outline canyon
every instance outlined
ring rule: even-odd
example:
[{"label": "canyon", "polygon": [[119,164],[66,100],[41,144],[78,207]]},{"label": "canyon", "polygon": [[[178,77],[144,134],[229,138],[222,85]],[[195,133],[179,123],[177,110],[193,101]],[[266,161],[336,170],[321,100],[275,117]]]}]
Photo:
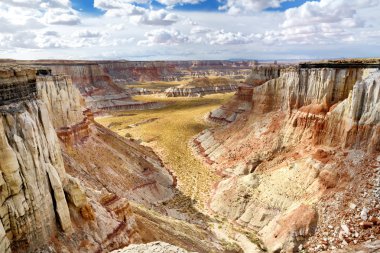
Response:
[{"label": "canyon", "polygon": [[[263,64],[241,61],[181,61],[159,62],[99,61],[8,61],[1,62],[0,73],[0,197],[0,252],[188,252],[358,252],[377,252],[380,247],[380,62],[376,60],[357,60],[313,62],[297,64]],[[166,82],[171,86],[154,92],[146,88],[136,91],[136,86],[149,82]]]}]

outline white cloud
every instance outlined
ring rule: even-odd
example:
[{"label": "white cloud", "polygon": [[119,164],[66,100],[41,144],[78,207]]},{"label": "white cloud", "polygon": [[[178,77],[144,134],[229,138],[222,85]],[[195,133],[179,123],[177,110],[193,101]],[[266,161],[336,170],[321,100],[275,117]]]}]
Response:
[{"label": "white cloud", "polygon": [[254,35],[252,34],[247,35],[240,32],[235,33],[231,32],[225,32],[224,30],[221,30],[210,33],[206,35],[209,40],[209,43],[212,45],[216,44],[221,45],[232,45],[243,44],[252,43],[254,40]]},{"label": "white cloud", "polygon": [[[379,34],[380,14],[380,0],[324,0],[309,2],[285,12],[274,12],[262,11],[267,8],[279,6],[282,0],[221,0],[221,5],[225,3],[224,9],[230,13],[241,13],[241,15],[228,15],[224,12],[188,11],[180,11],[175,9],[151,7],[149,0],[96,0],[94,4],[106,14],[92,16],[72,8],[70,0],[1,0],[0,8],[0,57],[15,58],[57,58],[90,59],[111,57],[118,59],[122,58],[143,60],[154,59],[181,59],[262,58],[291,58],[355,56],[359,57],[380,55]],[[199,0],[159,0],[165,5],[169,6],[184,3],[194,3]]]},{"label": "white cloud", "polygon": [[228,14],[235,15],[241,13],[258,12],[271,7],[273,8],[278,7],[280,7],[281,3],[284,2],[290,2],[295,0],[227,0],[226,4],[220,7],[220,10],[227,10]]},{"label": "white cloud", "polygon": [[59,36],[58,32],[54,31],[46,31],[41,35],[46,36],[59,37]]},{"label": "white cloud", "polygon": [[101,9],[106,11],[114,9],[126,9],[130,8],[132,3],[142,4],[146,4],[150,2],[149,0],[94,0],[94,7]]},{"label": "white cloud", "polygon": [[142,15],[136,15],[131,17],[131,22],[137,25],[142,25],[140,24],[149,25],[157,25],[166,26],[171,25],[175,23],[180,19],[178,15],[176,14],[167,12],[166,10],[161,9],[156,11],[152,10],[146,10],[144,14]]},{"label": "white cloud", "polygon": [[167,6],[171,6],[187,4],[197,4],[206,0],[158,0],[156,1],[162,4]]},{"label": "white cloud", "polygon": [[192,34],[200,34],[207,33],[212,31],[212,29],[207,27],[201,26],[196,26],[192,28],[190,32]]},{"label": "white cloud", "polygon": [[352,0],[348,1],[340,0],[322,0],[319,2],[307,2],[298,8],[294,8],[290,9],[285,12],[285,21],[282,25],[283,28],[302,26],[325,24],[333,24],[342,23],[343,27],[359,27],[363,26],[363,22],[357,15],[357,8],[367,8],[372,6],[376,3],[379,4],[380,2],[377,0]]},{"label": "white cloud", "polygon": [[57,9],[50,9],[45,13],[44,18],[45,23],[55,25],[76,25],[80,23],[80,19],[78,15],[77,15],[75,11],[66,9],[61,9],[55,8]]},{"label": "white cloud", "polygon": [[98,38],[102,36],[102,35],[103,34],[98,31],[82,30],[81,30],[74,33],[74,37],[83,38]]},{"label": "white cloud", "polygon": [[176,14],[168,12],[164,9],[155,10],[144,8],[130,3],[147,3],[146,0],[135,1],[110,0],[112,1],[104,0],[94,0],[94,7],[101,9],[106,11],[106,16],[111,17],[128,17],[133,24],[138,25],[151,25],[166,26],[171,25],[179,21],[180,17]]},{"label": "white cloud", "polygon": [[289,9],[284,13],[285,18],[279,29],[265,32],[262,36],[264,41],[269,44],[274,43],[303,44],[333,44],[341,42],[345,42],[350,43],[356,41],[355,36],[357,33],[356,29],[365,28],[366,24],[366,17],[358,15],[358,10],[371,8],[375,7],[379,8],[380,4],[380,0],[353,0],[349,1],[341,0],[322,0],[318,2],[314,1],[305,3],[299,7]]},{"label": "white cloud", "polygon": [[27,25],[31,27],[34,25],[43,24],[71,25],[75,25],[80,23],[80,19],[77,12],[71,8],[71,2],[67,0],[6,0],[0,3],[0,16],[4,17],[11,23],[17,25]]},{"label": "white cloud", "polygon": [[175,45],[185,43],[189,41],[189,40],[188,36],[184,35],[179,31],[177,30],[158,29],[145,33],[146,40],[142,40],[138,42],[138,45],[146,45],[150,46],[157,45]]}]

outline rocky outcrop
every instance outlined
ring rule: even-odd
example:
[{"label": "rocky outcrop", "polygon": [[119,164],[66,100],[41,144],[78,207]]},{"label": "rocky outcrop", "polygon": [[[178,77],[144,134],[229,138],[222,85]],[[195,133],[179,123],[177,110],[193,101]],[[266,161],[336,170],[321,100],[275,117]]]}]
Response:
[{"label": "rocky outcrop", "polygon": [[73,61],[68,63],[64,62],[59,62],[51,64],[45,64],[52,69],[52,74],[57,75],[69,75],[72,79],[72,81],[84,96],[102,95],[113,94],[117,92],[123,92],[123,89],[114,84],[112,79],[104,70],[99,64],[90,62],[77,62]]},{"label": "rocky outcrop", "polygon": [[[287,121],[295,127],[304,127],[306,123],[310,129],[314,130],[312,137],[316,144],[341,145],[345,147],[365,148],[377,136],[378,112],[378,73],[370,74],[376,69],[291,69],[278,78],[270,81],[265,84],[254,89],[252,102],[254,113],[265,113],[278,110],[292,112]],[[298,131],[294,131],[283,135],[287,136],[282,142],[289,145],[303,136],[294,136]],[[364,125],[371,126],[367,133],[359,132]],[[288,126],[283,129],[293,129]]]},{"label": "rocky outcrop", "polygon": [[93,116],[90,109],[83,110],[85,102],[78,89],[72,84],[72,79],[68,76],[53,76],[49,75],[47,76],[41,76],[37,78],[37,89],[38,93],[37,97],[43,101],[47,107],[49,113],[52,117],[52,121],[55,129],[60,140],[68,146],[72,146],[77,143],[88,137],[90,133],[89,125],[93,120]]},{"label": "rocky outcrop", "polygon": [[[3,246],[1,252],[10,252],[10,244],[16,251],[27,250],[32,250],[42,246],[49,242],[51,235],[62,229],[66,232],[72,232],[72,228],[68,205],[64,192],[64,186],[67,181],[58,139],[50,119],[49,113],[45,104],[37,100],[21,101],[1,107],[0,134],[0,151],[1,161],[0,166],[2,174],[1,181],[1,220],[3,231],[1,241]],[[15,70],[19,76],[23,74]]]},{"label": "rocky outcrop", "polygon": [[37,83],[38,99],[42,100],[46,105],[49,113],[52,117],[53,124],[56,129],[69,126],[76,124],[84,120],[83,109],[85,106],[85,102],[78,89],[73,85],[71,77],[62,75],[54,75],[52,76],[41,76],[37,77]]},{"label": "rocky outcrop", "polygon": [[219,93],[232,92],[237,89],[237,82],[232,80],[225,78],[218,77],[220,78],[198,78],[194,79],[186,84],[175,87],[172,87],[165,90],[165,95],[168,97],[182,97],[201,96],[209,94]]},{"label": "rocky outcrop", "polygon": [[169,244],[164,242],[152,242],[152,243],[137,245],[131,245],[126,248],[119,250],[114,251],[111,253],[185,253],[189,252],[185,250]]},{"label": "rocky outcrop", "polygon": [[0,69],[0,105],[10,104],[17,101],[29,99],[34,97],[37,90],[36,87],[36,71],[31,68],[22,68],[7,66],[2,66]]},{"label": "rocky outcrop", "polygon": [[186,97],[201,96],[209,94],[221,93],[232,92],[236,91],[237,87],[236,85],[219,85],[221,86],[215,85],[217,86],[203,87],[177,87],[169,88],[165,91],[165,95],[168,97]]},{"label": "rocky outcrop", "polygon": [[255,87],[260,85],[272,79],[274,79],[280,77],[280,75],[281,71],[284,67],[280,65],[258,65],[260,66],[255,66],[253,67],[250,75],[246,78],[245,83],[248,85]]},{"label": "rocky outcrop", "polygon": [[[105,193],[89,191],[83,187],[81,182],[74,177],[66,174],[64,161],[59,140],[56,134],[56,130],[66,125],[76,124],[85,117],[92,117],[87,110],[83,116],[81,105],[81,98],[78,90],[74,89],[68,77],[50,76],[36,77],[37,70],[33,68],[13,67],[7,67],[5,76],[0,79],[2,84],[6,83],[7,87],[13,86],[22,86],[13,90],[20,91],[26,95],[0,106],[0,184],[2,190],[0,196],[0,252],[33,252],[38,249],[54,250],[60,252],[72,252],[76,251],[97,252],[119,248],[134,242],[140,242],[140,238],[137,232],[135,220],[126,200],[121,198],[116,201],[103,203]],[[24,89],[23,83],[35,84],[36,90]]]},{"label": "rocky outcrop", "polygon": [[[361,150],[369,163],[373,163],[373,154],[379,154],[379,123],[380,72],[375,69],[346,68],[302,68],[294,67],[282,71],[280,77],[269,81],[252,89],[252,109],[242,113],[235,122],[217,130],[203,132],[195,141],[201,154],[225,179],[219,183],[210,202],[211,210],[238,224],[258,232],[267,248],[270,252],[291,251],[298,248],[308,237],[313,236],[322,209],[320,199],[326,201],[337,192],[347,192],[352,199],[359,199],[363,196],[350,190],[355,185],[361,185],[365,188],[366,182],[374,173],[370,168],[360,166],[359,158],[347,156],[350,150]],[[240,99],[236,95],[235,102]]]}]

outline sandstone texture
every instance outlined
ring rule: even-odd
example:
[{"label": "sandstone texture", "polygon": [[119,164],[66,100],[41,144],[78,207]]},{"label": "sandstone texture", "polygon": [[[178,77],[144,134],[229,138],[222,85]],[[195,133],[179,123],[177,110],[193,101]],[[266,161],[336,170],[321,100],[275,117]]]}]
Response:
[{"label": "sandstone texture", "polygon": [[[55,132],[49,113],[45,104],[38,100],[31,100],[25,101],[21,100],[1,107],[0,134],[0,150],[1,161],[0,166],[2,174],[1,179],[1,226],[2,230],[1,247],[1,252],[11,252],[10,244],[15,251],[33,250],[49,241],[51,235],[60,229],[66,232],[72,232],[72,227],[67,200],[65,199],[64,186],[67,181],[58,139]],[[35,80],[35,73],[26,72],[13,69],[18,81],[23,80]]]},{"label": "sandstone texture", "polygon": [[263,65],[259,66],[254,66],[250,75],[246,78],[245,83],[251,86],[258,86],[272,79],[274,79],[280,77],[280,75],[281,71],[284,67],[280,65]]},{"label": "sandstone texture", "polygon": [[[203,131],[194,141],[201,155],[219,173],[225,177],[218,185],[210,202],[210,209],[219,215],[226,217],[233,222],[257,232],[269,252],[292,252],[306,247],[310,252],[339,248],[351,243],[358,243],[378,237],[375,224],[367,224],[353,218],[356,214],[339,210],[338,205],[346,205],[349,200],[366,203],[371,206],[370,211],[373,217],[380,215],[375,209],[379,202],[368,184],[376,186],[376,163],[374,159],[379,152],[380,73],[377,69],[349,68],[301,68],[297,66],[282,69],[280,76],[252,89],[251,109],[244,112],[226,127]],[[346,239],[339,235],[339,230],[324,241],[325,230],[330,222],[336,227],[338,223],[347,223],[344,219],[351,216],[350,229],[355,229],[358,234],[357,239]],[[230,102],[232,110],[247,100],[247,91],[243,97],[237,93],[234,102]],[[218,110],[229,110],[229,103]],[[365,201],[361,200],[365,195]]]},{"label": "sandstone texture", "polygon": [[[141,240],[136,229],[136,224],[128,203],[124,198],[110,205],[102,205],[103,193],[87,192],[78,179],[66,173],[60,142],[55,131],[65,126],[75,125],[84,118],[82,103],[82,99],[77,89],[73,87],[69,77],[57,76],[36,76],[37,71],[33,68],[11,67],[2,68],[4,75],[1,79],[1,87],[18,87],[12,90],[11,100],[2,99],[6,104],[0,107],[1,116],[0,125],[0,166],[1,174],[0,237],[0,252],[33,252],[37,250],[52,249],[58,252],[72,252],[76,251],[97,252],[121,247]],[[20,93],[24,95],[17,100],[13,98]],[[37,89],[29,89],[31,84]],[[77,240],[70,240],[73,236]]]}]

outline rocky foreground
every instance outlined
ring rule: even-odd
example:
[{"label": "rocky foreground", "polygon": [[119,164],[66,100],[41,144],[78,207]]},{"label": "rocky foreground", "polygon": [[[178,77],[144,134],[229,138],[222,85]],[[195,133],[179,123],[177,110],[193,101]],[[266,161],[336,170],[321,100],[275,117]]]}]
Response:
[{"label": "rocky foreground", "polygon": [[189,252],[185,250],[169,244],[162,242],[154,242],[152,243],[145,244],[139,245],[132,245],[126,248],[119,250],[114,251],[111,253],[185,253]]}]

